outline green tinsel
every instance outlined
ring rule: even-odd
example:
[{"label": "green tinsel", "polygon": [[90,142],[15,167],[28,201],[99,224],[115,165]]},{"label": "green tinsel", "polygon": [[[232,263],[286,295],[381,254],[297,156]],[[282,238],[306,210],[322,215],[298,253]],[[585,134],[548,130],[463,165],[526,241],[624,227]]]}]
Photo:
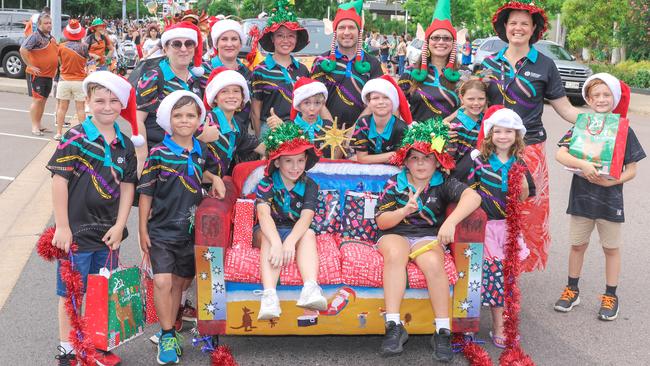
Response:
[{"label": "green tinsel", "polygon": [[409,145],[419,141],[431,143],[432,137],[441,136],[446,142],[448,139],[448,126],[444,124],[441,118],[436,117],[420,122],[414,122],[410,125],[403,138],[401,146]]},{"label": "green tinsel", "polygon": [[277,0],[267,21],[267,26],[272,26],[273,24],[287,22],[297,22],[297,18],[294,7],[288,0]]},{"label": "green tinsel", "polygon": [[283,143],[294,139],[303,136],[303,133],[299,126],[293,123],[281,123],[277,128],[273,130],[269,130],[264,134],[263,139],[266,146],[268,152],[272,152],[276,150]]}]

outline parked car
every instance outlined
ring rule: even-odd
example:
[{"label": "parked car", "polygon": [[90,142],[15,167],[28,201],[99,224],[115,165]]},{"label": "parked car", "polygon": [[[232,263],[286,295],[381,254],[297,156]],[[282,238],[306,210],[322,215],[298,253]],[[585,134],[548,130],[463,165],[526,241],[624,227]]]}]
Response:
[{"label": "parked car", "polygon": [[[533,45],[537,50],[553,60],[560,74],[565,91],[572,104],[580,106],[585,104],[582,94],[582,88],[587,78],[594,73],[589,67],[577,62],[575,57],[570,54],[561,46],[554,42],[546,40],[541,40]],[[475,67],[479,65],[483,62],[484,58],[503,49],[507,44],[497,37],[490,37],[483,42],[479,47],[474,57],[473,63]]]}]

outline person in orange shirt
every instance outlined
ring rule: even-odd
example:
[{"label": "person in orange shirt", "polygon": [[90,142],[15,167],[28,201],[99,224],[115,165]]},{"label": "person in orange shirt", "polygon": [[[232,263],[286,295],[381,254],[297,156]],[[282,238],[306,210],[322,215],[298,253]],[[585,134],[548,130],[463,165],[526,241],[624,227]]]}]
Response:
[{"label": "person in orange shirt", "polygon": [[88,29],[90,33],[86,38],[85,42],[89,47],[90,56],[97,64],[97,70],[107,70],[114,52],[114,46],[106,34],[106,25],[103,20],[99,18],[95,18]]},{"label": "person in orange shirt", "polygon": [[25,39],[20,49],[20,55],[27,65],[26,72],[26,76],[29,94],[32,98],[32,103],[30,109],[30,114],[32,125],[32,135],[41,136],[46,132],[52,132],[46,128],[43,128],[41,122],[46,102],[52,88],[53,80],[58,68],[57,43],[50,33],[52,29],[52,20],[50,15],[42,12],[38,19],[38,26],[37,30]]},{"label": "person in orange shirt", "polygon": [[85,97],[82,86],[83,81],[87,75],[86,68],[86,64],[89,57],[89,46],[82,41],[86,34],[85,30],[76,19],[72,19],[63,31],[63,34],[67,41],[59,45],[58,52],[58,56],[60,64],[60,77],[57,88],[56,95],[58,102],[57,113],[56,111],[57,132],[53,139],[60,140],[65,122],[65,116],[68,110],[70,101],[74,101],[76,106],[77,118],[80,123],[85,119],[84,105]]}]

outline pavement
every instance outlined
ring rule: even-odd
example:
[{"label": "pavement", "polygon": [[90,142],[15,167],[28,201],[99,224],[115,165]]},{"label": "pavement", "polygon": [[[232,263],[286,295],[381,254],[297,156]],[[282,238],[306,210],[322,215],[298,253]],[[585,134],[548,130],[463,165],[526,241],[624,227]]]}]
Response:
[{"label": "pavement", "polygon": [[[621,314],[615,322],[603,322],[596,319],[600,295],[604,290],[604,260],[595,236],[585,258],[584,271],[580,284],[582,304],[568,314],[557,313],[551,308],[566,283],[568,249],[566,242],[568,227],[566,209],[570,175],[556,162],[549,160],[551,212],[550,224],[552,238],[547,269],[523,275],[519,283],[522,293],[520,332],[524,349],[538,365],[650,365],[650,352],[646,338],[650,324],[649,300],[647,283],[650,229],[647,221],[650,199],[644,182],[650,181],[650,158],[639,163],[637,177],[625,186],[626,216],[622,254],[623,269],[618,293],[621,300]],[[1,365],[52,365],[58,337],[56,317],[55,265],[41,260],[33,250],[39,233],[52,221],[50,177],[44,166],[55,148],[51,133],[40,139],[31,137],[28,112],[30,98],[24,95],[0,92],[0,160],[0,278],[0,326],[4,336],[0,343]],[[377,354],[381,336],[259,337],[229,337],[221,337],[221,341],[231,347],[239,365],[345,365],[362,363],[376,365],[432,365],[429,336],[412,336],[402,356],[385,360]],[[148,326],[144,335],[118,348],[115,352],[123,358],[123,365],[154,365],[155,349],[146,338],[156,331],[155,326]],[[140,260],[136,240],[137,212],[132,210],[127,226],[131,235],[122,243],[121,258],[125,265],[138,265]],[[556,149],[554,142],[560,139],[570,125],[560,119],[550,106],[545,106],[544,120],[549,134],[547,151],[552,157]],[[650,152],[650,116],[631,112],[631,123],[642,145]],[[184,355],[182,363],[186,365],[209,365],[209,358],[191,345],[191,334],[184,330]],[[480,339],[489,340],[490,319],[488,310],[482,312]],[[494,362],[501,352],[488,342],[485,347]],[[466,365],[466,360],[458,355],[451,365]],[[50,128],[54,119],[48,114],[43,121]],[[50,98],[45,112],[52,113],[54,104]]]}]

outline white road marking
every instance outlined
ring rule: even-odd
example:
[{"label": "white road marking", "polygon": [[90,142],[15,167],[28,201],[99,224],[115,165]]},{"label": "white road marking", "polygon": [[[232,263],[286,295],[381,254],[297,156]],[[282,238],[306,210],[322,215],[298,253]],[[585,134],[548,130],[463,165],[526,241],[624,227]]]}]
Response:
[{"label": "white road marking", "polygon": [[14,181],[15,179],[15,177],[4,176],[0,176],[0,180],[5,180]]},{"label": "white road marking", "polygon": [[18,137],[19,138],[31,139],[45,141],[51,141],[51,139],[47,138],[40,137],[34,136],[22,135],[7,133],[0,132],[0,136]]},{"label": "white road marking", "polygon": [[[31,111],[27,110],[17,109],[10,108],[0,107],[0,110],[15,112],[29,113]],[[54,113],[44,113],[44,115],[49,116],[53,116],[56,114]],[[66,114],[66,118],[73,118],[73,116],[67,115]]]}]

